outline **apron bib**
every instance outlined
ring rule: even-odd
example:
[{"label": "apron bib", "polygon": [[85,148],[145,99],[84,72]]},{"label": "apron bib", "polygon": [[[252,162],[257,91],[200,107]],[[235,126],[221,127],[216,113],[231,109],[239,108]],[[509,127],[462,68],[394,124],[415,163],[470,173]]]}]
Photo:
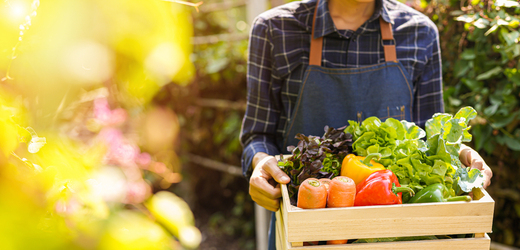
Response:
[{"label": "apron bib", "polygon": [[[297,146],[298,140],[294,138],[298,133],[317,136],[323,135],[325,126],[337,128],[348,125],[348,120],[362,122],[366,117],[375,116],[383,121],[390,117],[400,120],[412,121],[413,87],[407,72],[396,57],[395,41],[392,33],[391,24],[385,21],[380,17],[382,40],[385,56],[385,63],[358,68],[326,68],[321,66],[322,45],[323,37],[314,38],[314,20],[313,24],[309,62],[298,96],[294,111],[288,123],[281,150],[288,154],[287,146]],[[394,45],[385,45],[384,41],[392,41]]]}]

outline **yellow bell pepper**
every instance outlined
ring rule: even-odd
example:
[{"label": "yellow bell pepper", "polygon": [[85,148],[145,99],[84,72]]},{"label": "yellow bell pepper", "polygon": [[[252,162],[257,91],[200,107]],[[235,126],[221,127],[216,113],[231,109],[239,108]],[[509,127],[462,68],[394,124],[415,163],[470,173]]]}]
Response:
[{"label": "yellow bell pepper", "polygon": [[383,165],[372,160],[376,156],[379,160],[382,154],[377,153],[373,153],[375,154],[370,154],[365,157],[352,154],[347,155],[343,160],[340,175],[342,176],[346,176],[352,179],[356,184],[356,185],[368,177],[372,173],[376,171],[387,169]]}]

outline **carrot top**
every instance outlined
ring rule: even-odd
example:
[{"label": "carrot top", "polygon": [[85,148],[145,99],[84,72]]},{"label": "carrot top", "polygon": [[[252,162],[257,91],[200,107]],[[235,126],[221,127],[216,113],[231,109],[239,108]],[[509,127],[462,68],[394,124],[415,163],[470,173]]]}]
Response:
[{"label": "carrot top", "polygon": [[325,208],[327,201],[327,190],[325,186],[321,184],[319,180],[315,178],[308,178],[300,185],[298,193],[297,207],[309,209],[316,208]]}]

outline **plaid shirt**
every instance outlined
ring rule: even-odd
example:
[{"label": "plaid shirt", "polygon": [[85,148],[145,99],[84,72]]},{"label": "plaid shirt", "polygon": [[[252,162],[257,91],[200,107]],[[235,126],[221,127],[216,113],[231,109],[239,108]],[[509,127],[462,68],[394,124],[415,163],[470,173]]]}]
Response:
[{"label": "plaid shirt", "polygon": [[[247,82],[247,108],[243,121],[240,139],[244,149],[242,156],[243,175],[249,178],[252,170],[251,164],[254,155],[260,151],[272,155],[277,155],[286,150],[278,148],[288,123],[288,118],[292,115],[305,71],[308,66],[312,21],[317,0],[293,2],[264,12],[255,19],[250,36]],[[374,15],[357,30],[337,30],[329,13],[327,0],[321,0],[318,7],[315,29],[315,37],[324,36],[322,66],[329,68],[355,68],[384,62],[384,54],[381,39],[378,18],[382,15],[383,19],[392,24],[396,47],[397,56],[412,79],[415,93],[413,105],[412,120],[423,128],[425,123],[435,112],[444,112],[442,89],[441,63],[438,31],[435,25],[428,17],[396,0],[377,0]]]}]

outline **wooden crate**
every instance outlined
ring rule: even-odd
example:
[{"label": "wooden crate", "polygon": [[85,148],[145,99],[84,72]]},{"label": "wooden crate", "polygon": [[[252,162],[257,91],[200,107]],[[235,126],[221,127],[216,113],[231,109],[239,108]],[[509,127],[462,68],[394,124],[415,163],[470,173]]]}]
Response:
[{"label": "wooden crate", "polygon": [[[281,185],[282,197],[280,208],[276,213],[276,242],[278,250],[295,249],[331,250],[338,249],[470,249],[490,249],[490,237],[486,234],[492,232],[492,226],[494,207],[494,201],[485,190],[481,190],[483,194],[476,195],[475,200],[468,202],[448,202],[355,207],[343,208],[301,209],[290,204],[288,193],[286,185]],[[460,238],[386,242],[333,245],[303,246],[303,242],[345,239],[359,239],[416,236],[453,235],[460,234],[475,234],[470,238]]]}]

